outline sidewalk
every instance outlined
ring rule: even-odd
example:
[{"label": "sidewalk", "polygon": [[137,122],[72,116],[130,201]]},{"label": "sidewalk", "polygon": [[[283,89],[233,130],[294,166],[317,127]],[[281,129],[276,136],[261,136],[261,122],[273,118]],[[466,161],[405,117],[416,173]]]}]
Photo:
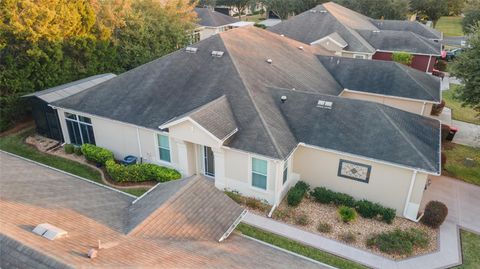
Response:
[{"label": "sidewalk", "polygon": [[454,143],[465,145],[467,146],[478,147],[480,148],[480,125],[473,124],[455,120],[452,120],[452,126],[457,127],[458,131],[455,136],[453,140]]}]

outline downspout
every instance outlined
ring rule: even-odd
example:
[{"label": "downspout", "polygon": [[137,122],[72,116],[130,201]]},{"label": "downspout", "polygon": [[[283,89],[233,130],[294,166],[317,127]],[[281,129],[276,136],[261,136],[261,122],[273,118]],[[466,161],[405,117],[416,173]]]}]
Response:
[{"label": "downspout", "polygon": [[137,142],[139,150],[139,153],[140,157],[142,163],[143,161],[143,156],[141,146],[139,131],[138,126],[136,129]]},{"label": "downspout", "polygon": [[422,107],[421,114],[423,117],[425,110],[426,106],[426,102],[424,100]]},{"label": "downspout", "polygon": [[414,170],[412,174],[411,180],[410,184],[409,189],[405,203],[403,214],[404,217],[408,219],[413,220],[407,216],[407,211],[413,189],[415,183],[417,172],[417,170]]},{"label": "downspout", "polygon": [[425,72],[429,73],[429,69],[431,62],[432,57],[430,54],[429,59],[427,67],[427,70]]}]

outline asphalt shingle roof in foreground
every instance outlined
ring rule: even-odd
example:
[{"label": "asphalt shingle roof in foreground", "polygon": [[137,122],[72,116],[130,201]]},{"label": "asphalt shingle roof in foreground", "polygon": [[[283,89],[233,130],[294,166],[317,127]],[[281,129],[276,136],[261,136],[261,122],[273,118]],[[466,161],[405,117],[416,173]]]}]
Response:
[{"label": "asphalt shingle roof in foreground", "polygon": [[[204,127],[219,137],[223,136],[234,128],[239,130],[225,143],[230,147],[278,159],[285,159],[300,142],[305,142],[292,131],[289,121],[276,106],[276,101],[270,96],[270,89],[283,89],[337,96],[342,92],[348,80],[340,79],[340,73],[321,61],[318,55],[330,55],[327,51],[315,46],[309,46],[285,37],[253,27],[243,27],[216,35],[193,45],[198,48],[197,53],[189,53],[184,50],[180,50],[129,71],[105,82],[68,98],[55,102],[54,106],[70,109],[137,125],[156,130],[162,125],[185,115],[194,115],[204,108],[216,108],[211,111],[230,111],[231,115],[220,120],[227,122],[229,127],[224,129],[204,122]],[[386,94],[396,95],[411,94],[413,99],[418,98],[417,93],[400,87],[389,86],[388,75],[382,75],[366,77],[364,73],[354,72],[351,79],[352,85],[363,86],[359,90],[368,91],[364,85],[375,85],[379,88],[385,87]],[[387,160],[394,163],[409,166],[413,164],[405,152],[397,154],[393,150]],[[374,154],[373,149],[363,152],[365,148],[359,147],[355,154],[373,157],[377,156],[381,160],[386,157],[380,148],[375,148],[378,154]],[[398,66],[384,63],[380,72],[400,72]],[[407,113],[404,117],[410,119],[416,125],[424,122],[421,117],[410,116],[410,113],[398,110],[398,114]],[[342,129],[356,136],[364,131],[358,128]],[[225,52],[221,58],[212,56],[213,50]],[[368,65],[377,63],[372,61],[357,61],[356,65]],[[437,173],[435,168],[420,164],[420,168]],[[415,74],[418,78],[427,80],[428,74]],[[411,156],[419,153],[413,148],[407,148]],[[311,131],[321,140],[324,133]],[[435,136],[435,130],[426,129],[429,135]],[[436,83],[427,84],[435,91]],[[363,100],[356,104],[361,111]],[[197,118],[198,122],[205,119],[204,115]],[[344,143],[349,141],[342,141],[340,135],[337,143]],[[379,125],[377,132],[382,132],[383,128]],[[360,80],[371,80],[360,84]],[[221,104],[212,105],[222,99]],[[433,164],[437,159],[429,159]]]},{"label": "asphalt shingle roof in foreground", "polygon": [[[0,267],[7,268],[185,268],[326,268],[321,265],[234,234],[221,243],[213,240],[194,239],[190,238],[176,239],[154,236],[137,236],[125,234],[121,227],[127,225],[128,208],[134,199],[126,195],[29,162],[0,152],[0,216],[1,231],[0,236],[1,253],[0,258]],[[49,223],[68,232],[67,237],[61,238],[51,241],[32,232],[33,227],[41,223]],[[86,256],[90,249],[98,247],[99,241],[102,246],[96,258],[90,259]],[[180,222],[187,223],[189,219],[182,219],[182,216],[175,216]],[[206,184],[201,183],[203,191]],[[157,205],[158,200],[154,200],[153,204]],[[218,198],[211,201],[218,202]]]}]

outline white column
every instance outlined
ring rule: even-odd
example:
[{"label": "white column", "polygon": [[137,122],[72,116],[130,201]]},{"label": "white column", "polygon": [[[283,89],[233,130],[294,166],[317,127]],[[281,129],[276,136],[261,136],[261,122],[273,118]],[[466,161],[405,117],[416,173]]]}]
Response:
[{"label": "white column", "polygon": [[214,156],[215,181],[215,185],[218,189],[223,190],[228,187],[227,184],[225,176],[225,155],[223,150],[219,148],[212,148],[212,149]]},{"label": "white column", "polygon": [[187,147],[184,141],[176,139],[173,139],[174,143],[176,143],[176,147],[178,155],[178,167],[183,177],[191,175],[188,159],[188,152]]}]

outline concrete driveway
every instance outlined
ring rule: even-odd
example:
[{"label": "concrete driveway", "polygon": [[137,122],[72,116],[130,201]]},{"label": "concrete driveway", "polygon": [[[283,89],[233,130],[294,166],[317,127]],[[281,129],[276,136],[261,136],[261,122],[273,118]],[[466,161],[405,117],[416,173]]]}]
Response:
[{"label": "concrete driveway", "polygon": [[425,192],[422,204],[422,209],[429,201],[434,200],[441,201],[447,205],[449,212],[446,220],[453,222],[462,227],[480,234],[480,187],[475,185],[469,184],[462,181],[443,176],[438,177],[431,177],[431,184]]}]

